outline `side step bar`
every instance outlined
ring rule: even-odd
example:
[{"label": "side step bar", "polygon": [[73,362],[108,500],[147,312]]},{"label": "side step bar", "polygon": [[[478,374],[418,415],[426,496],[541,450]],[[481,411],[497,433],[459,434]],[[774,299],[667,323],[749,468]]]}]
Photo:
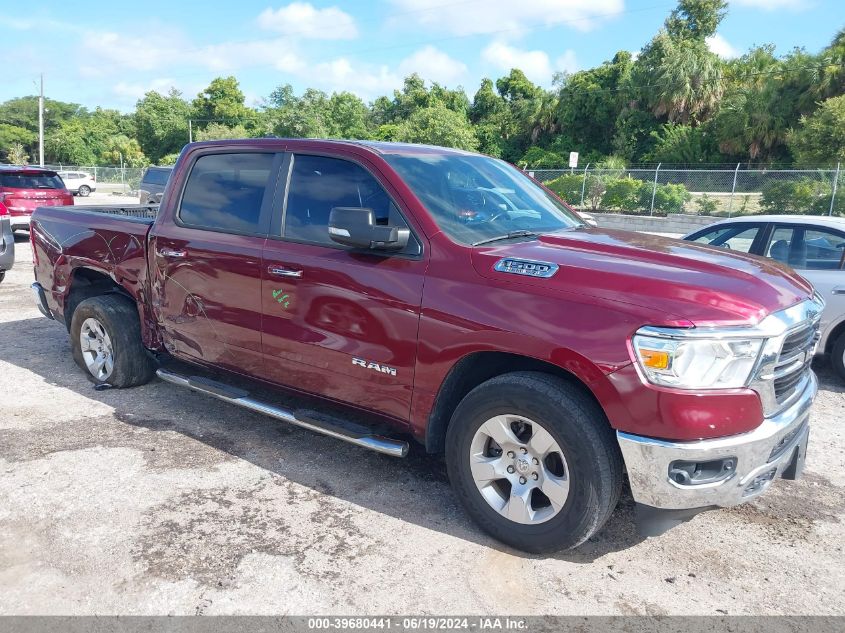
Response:
[{"label": "side step bar", "polygon": [[372,434],[360,433],[327,422],[303,415],[304,412],[287,410],[252,398],[247,391],[226,385],[203,377],[182,375],[165,369],[157,369],[157,376],[167,382],[205,394],[237,406],[325,435],[365,448],[394,457],[405,457],[409,449],[408,443],[403,441]]}]

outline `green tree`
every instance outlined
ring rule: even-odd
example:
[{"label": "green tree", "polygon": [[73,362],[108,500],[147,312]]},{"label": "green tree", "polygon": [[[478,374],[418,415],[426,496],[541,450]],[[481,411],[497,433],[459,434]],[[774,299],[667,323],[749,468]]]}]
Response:
[{"label": "green tree", "polygon": [[195,137],[197,141],[249,138],[251,135],[243,125],[238,125],[230,126],[222,123],[212,122],[204,129],[198,130]]},{"label": "green tree", "polygon": [[37,133],[22,127],[1,123],[0,126],[0,154],[5,154],[10,150],[13,145],[19,145],[23,147],[31,147],[37,143]]},{"label": "green tree", "polygon": [[478,146],[478,140],[467,117],[446,107],[443,103],[435,102],[432,106],[415,111],[406,121],[398,125],[396,132],[396,140],[405,142],[424,143],[470,150],[475,150]]},{"label": "green tree", "polygon": [[239,83],[234,76],[214,78],[210,83],[192,102],[193,118],[198,120],[198,128],[204,128],[211,122],[223,123],[227,125],[241,125],[247,127],[253,126],[256,122],[257,117],[254,110],[246,106],[244,93],[240,90]]},{"label": "green tree", "polygon": [[799,127],[791,132],[788,137],[789,146],[799,163],[813,165],[820,165],[845,160],[845,95],[826,99],[813,115],[802,117]]},{"label": "green tree", "polygon": [[165,155],[179,152],[188,141],[188,120],[192,115],[191,106],[183,98],[179,91],[172,89],[166,96],[154,91],[149,92],[137,102],[135,115],[136,137],[145,155],[156,164]]},{"label": "green tree", "polygon": [[367,139],[372,137],[372,129],[369,109],[363,100],[350,92],[342,92],[340,93],[333,93],[326,104],[325,110],[327,134],[330,138],[353,139]]},{"label": "green tree", "polygon": [[632,63],[631,54],[626,51],[621,51],[616,54],[611,62],[606,62],[596,68],[577,72],[571,75],[561,75],[557,77],[558,93],[557,118],[560,129],[572,143],[569,151],[578,151],[586,155],[590,150],[602,154],[610,154],[613,150],[613,139],[616,128],[616,123],[626,103],[620,89],[628,80]]},{"label": "green tree", "polygon": [[17,165],[26,165],[29,161],[29,156],[26,152],[22,144],[16,142],[11,144],[6,153],[6,159],[10,164]]},{"label": "green tree", "polygon": [[680,0],[677,7],[672,11],[665,24],[667,33],[674,39],[689,39],[702,40],[715,34],[717,29],[727,12],[727,2],[723,0]]},{"label": "green tree", "polygon": [[716,153],[712,135],[705,126],[694,127],[674,124],[664,124],[659,131],[652,131],[651,135],[655,141],[654,147],[645,157],[646,161],[671,164],[688,164],[714,162]]}]

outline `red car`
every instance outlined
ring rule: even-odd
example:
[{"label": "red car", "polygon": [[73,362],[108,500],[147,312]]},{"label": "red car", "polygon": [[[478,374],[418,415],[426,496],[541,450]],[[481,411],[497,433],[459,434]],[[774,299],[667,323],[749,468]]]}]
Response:
[{"label": "red car", "polygon": [[[811,366],[823,303],[806,280],[774,261],[654,236],[589,227],[550,192],[504,161],[457,150],[406,144],[309,140],[253,139],[191,144],[184,149],[163,194],[161,206],[40,208],[33,218],[32,238],[36,281],[33,287],[41,312],[68,327],[74,359],[92,381],[117,387],[141,385],[157,374],[161,379],[360,447],[404,457],[409,435],[431,452],[443,454],[456,495],[476,522],[497,538],[522,550],[545,551],[579,545],[601,528],[617,504],[626,472],[642,527],[651,534],[707,508],[737,505],[765,492],[777,478],[798,478],[805,462],[810,408],[818,387]],[[321,442],[299,458],[314,469],[329,451],[356,460],[342,442]],[[324,403],[282,407],[271,387],[319,396]]]},{"label": "red car", "polygon": [[74,205],[73,194],[66,188],[64,183],[55,171],[34,167],[5,167],[0,167],[0,200],[10,212],[12,230],[28,230],[32,213],[38,206]]}]

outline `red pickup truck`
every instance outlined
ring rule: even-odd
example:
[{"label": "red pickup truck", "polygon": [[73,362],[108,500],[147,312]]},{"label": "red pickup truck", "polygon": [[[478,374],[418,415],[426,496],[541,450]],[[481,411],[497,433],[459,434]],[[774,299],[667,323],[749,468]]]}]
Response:
[{"label": "red pickup truck", "polygon": [[[34,213],[32,227],[36,282],[32,286],[42,313],[67,325],[76,362],[93,381],[127,388],[159,378],[387,455],[405,456],[408,435],[434,453],[444,453],[453,490],[482,529],[514,547],[537,552],[578,546],[600,529],[617,505],[626,472],[641,528],[652,535],[704,509],[739,504],[760,494],[778,477],[798,477],[807,452],[809,410],[818,386],[810,365],[815,350],[822,301],[804,279],[776,262],[671,239],[588,227],[559,199],[513,166],[489,157],[438,147],[370,142],[258,139],[189,144],[183,151],[158,207],[44,207]],[[287,409],[257,391],[279,387],[316,397],[349,416]],[[382,434],[351,420],[363,420],[391,431]]]}]

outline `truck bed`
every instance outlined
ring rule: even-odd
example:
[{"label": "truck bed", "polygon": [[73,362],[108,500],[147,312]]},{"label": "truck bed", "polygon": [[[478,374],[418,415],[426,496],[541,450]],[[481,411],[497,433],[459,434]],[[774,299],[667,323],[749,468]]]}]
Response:
[{"label": "truck bed", "polygon": [[154,221],[158,212],[158,205],[139,205],[121,205],[87,206],[76,205],[51,207],[51,209],[74,213],[88,213],[103,214],[117,216],[151,225]]}]

